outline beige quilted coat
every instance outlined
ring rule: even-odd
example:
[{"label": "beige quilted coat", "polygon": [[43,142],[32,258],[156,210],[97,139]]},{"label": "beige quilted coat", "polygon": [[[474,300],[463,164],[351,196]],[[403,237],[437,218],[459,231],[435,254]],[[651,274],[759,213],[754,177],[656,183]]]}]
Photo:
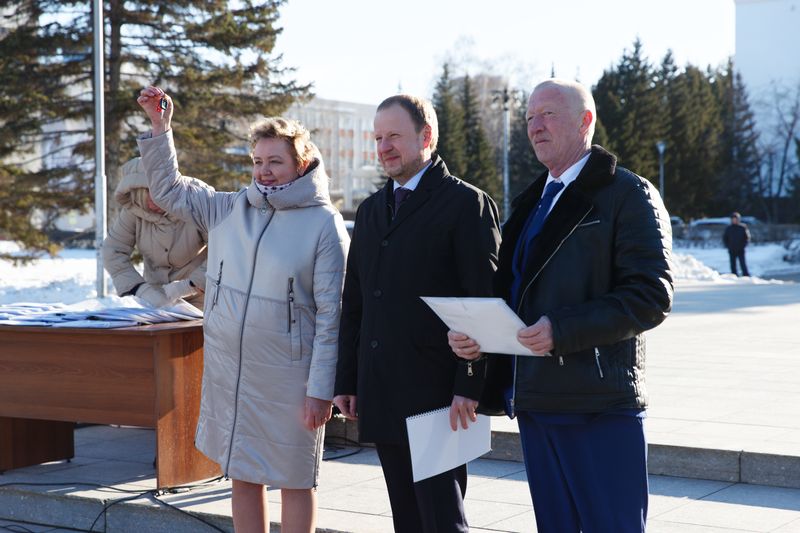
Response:
[{"label": "beige quilted coat", "polygon": [[[140,160],[136,158],[123,165],[122,178],[115,191],[114,197],[121,209],[102,246],[102,256],[105,268],[111,277],[117,293],[121,295],[126,294],[142,282],[160,286],[179,279],[189,279],[198,287],[204,290],[205,282],[207,234],[190,220],[179,220],[170,215],[158,214],[147,209],[132,191],[138,188],[148,188],[147,178],[140,164]],[[135,246],[143,256],[143,276],[134,268],[131,257]],[[186,300],[198,307],[203,308],[203,293]],[[195,180],[198,187],[207,186]]]},{"label": "beige quilted coat", "polygon": [[302,425],[305,396],[328,400],[332,398],[337,356],[338,331],[345,261],[349,239],[341,216],[329,201],[326,176],[322,162],[284,190],[271,194],[267,202],[254,185],[233,193],[215,193],[196,187],[178,172],[171,131],[157,137],[138,140],[154,200],[176,215],[191,219],[209,232],[207,287],[204,313],[205,359],[200,417],[195,444],[203,453],[220,464],[225,474],[231,478],[283,488],[309,488],[317,485],[324,427],[312,432]]}]

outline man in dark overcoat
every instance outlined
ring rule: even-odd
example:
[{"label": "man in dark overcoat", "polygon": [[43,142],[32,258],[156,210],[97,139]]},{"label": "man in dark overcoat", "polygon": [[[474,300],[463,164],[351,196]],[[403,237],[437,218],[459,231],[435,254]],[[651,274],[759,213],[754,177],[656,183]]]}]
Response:
[{"label": "man in dark overcoat", "polygon": [[462,503],[466,489],[466,464],[414,484],[406,425],[406,417],[443,407],[449,408],[451,428],[466,427],[473,420],[485,377],[485,362],[464,361],[454,357],[447,340],[447,328],[419,297],[423,296],[490,297],[500,238],[497,206],[486,193],[451,175],[436,151],[438,127],[434,109],[428,101],[408,95],[396,95],[379,104],[375,119],[376,153],[389,179],[384,187],[365,200],[357,211],[345,282],[334,402],[346,417],[358,420],[359,440],[376,444],[390,499],[396,532],[468,531]]},{"label": "man in dark overcoat", "polygon": [[[576,82],[552,79],[537,85],[530,97],[527,111],[528,135],[537,157],[547,168],[513,203],[513,212],[504,226],[495,293],[506,299],[527,326],[518,333],[518,340],[537,356],[492,355],[484,408],[505,404],[508,414],[517,418],[538,531],[542,533],[574,533],[590,531],[644,533],[648,506],[647,448],[643,425],[648,399],[645,378],[645,331],[663,322],[671,308],[674,287],[671,269],[671,222],[657,189],[647,180],[618,165],[615,156],[591,142],[596,120],[595,104],[589,90]],[[479,346],[461,333],[449,333],[455,354],[469,361],[481,356]]]}]

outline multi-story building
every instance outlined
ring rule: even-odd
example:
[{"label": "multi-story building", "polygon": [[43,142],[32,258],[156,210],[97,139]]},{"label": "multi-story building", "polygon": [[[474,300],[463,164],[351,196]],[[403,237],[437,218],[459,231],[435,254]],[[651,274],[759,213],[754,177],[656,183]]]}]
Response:
[{"label": "multi-story building", "polygon": [[374,133],[373,122],[376,106],[372,105],[315,98],[308,102],[294,104],[283,114],[288,118],[298,120],[310,130],[312,139],[320,150],[328,173],[331,178],[330,194],[333,201],[341,211],[352,212],[363,199],[376,190],[379,175],[374,147]]}]

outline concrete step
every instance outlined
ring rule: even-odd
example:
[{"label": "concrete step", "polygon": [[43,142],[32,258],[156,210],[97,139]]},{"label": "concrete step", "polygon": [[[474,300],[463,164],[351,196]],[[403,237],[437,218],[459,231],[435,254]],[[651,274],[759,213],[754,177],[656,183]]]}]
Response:
[{"label": "concrete step", "polygon": [[[143,462],[134,468],[126,461],[106,459],[101,464],[104,475],[94,475],[99,481],[120,478],[125,480],[100,489],[67,482],[57,483],[57,479],[82,478],[81,470],[93,466],[87,462],[77,465],[46,465],[35,472],[16,472],[1,476],[0,485],[0,526],[18,526],[11,531],[32,531],[36,533],[63,533],[67,531],[102,531],[106,533],[200,533],[216,531],[234,532],[230,511],[230,482],[222,480],[199,484],[190,490],[156,496],[151,488],[155,486],[154,471]],[[648,531],[655,533],[694,531],[709,533],[779,531],[800,531],[800,490],[650,475],[651,498]],[[387,533],[392,531],[391,515],[380,468],[374,450],[367,448],[352,456],[323,463],[321,484],[319,492],[318,533]],[[516,462],[480,459],[470,464],[470,484],[465,505],[473,533],[506,532],[536,532],[535,524],[522,465]],[[271,532],[279,532],[281,519],[279,491],[269,491]],[[345,455],[355,450],[339,449],[336,453]],[[171,503],[176,509],[159,502]]]}]

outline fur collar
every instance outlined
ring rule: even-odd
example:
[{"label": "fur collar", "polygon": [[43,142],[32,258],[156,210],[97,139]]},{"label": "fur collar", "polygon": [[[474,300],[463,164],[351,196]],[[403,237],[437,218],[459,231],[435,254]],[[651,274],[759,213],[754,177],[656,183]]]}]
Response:
[{"label": "fur collar", "polygon": [[[525,268],[523,278],[526,282],[541,269],[550,255],[577,224],[590,213],[593,207],[593,199],[597,192],[614,182],[617,166],[616,157],[598,145],[593,145],[587,162],[574,182],[566,188],[548,216],[542,229],[536,240],[536,253],[531,255],[531,260]],[[501,275],[508,280],[515,247],[527,218],[540,199],[544,189],[548,173],[544,172],[512,202],[513,210],[511,216],[503,227],[503,236],[500,252]],[[509,280],[503,286],[510,286]]]}]

